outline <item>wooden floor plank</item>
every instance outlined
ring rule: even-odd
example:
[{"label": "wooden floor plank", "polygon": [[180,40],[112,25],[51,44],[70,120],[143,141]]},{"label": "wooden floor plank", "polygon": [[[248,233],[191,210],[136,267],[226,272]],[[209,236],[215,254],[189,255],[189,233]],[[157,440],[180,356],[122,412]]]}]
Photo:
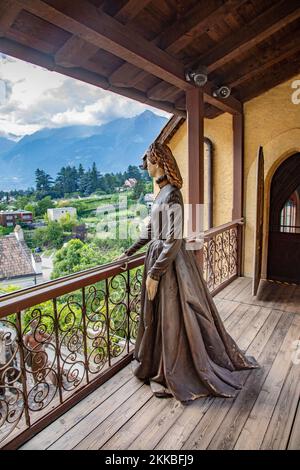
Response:
[{"label": "wooden floor plank", "polygon": [[175,422],[176,420],[182,413],[185,408],[185,406],[173,398],[171,399],[167,399],[165,407],[162,413],[157,415],[137,438],[132,442],[128,448],[128,450],[150,450],[155,448],[155,447],[162,438],[169,430]]},{"label": "wooden floor plank", "polygon": [[288,450],[299,450],[300,448],[300,400],[299,398],[298,406],[290,436],[288,444]]},{"label": "wooden floor plank", "polygon": [[[123,402],[121,406],[117,407],[104,421],[95,428],[73,448],[77,450],[95,450],[99,449],[141,408],[152,398],[153,394],[149,386],[143,385],[141,388]],[[179,402],[174,400],[174,407],[182,406]]]},{"label": "wooden floor plank", "polygon": [[234,311],[238,306],[238,304],[228,300],[214,298],[214,301],[216,305],[218,311],[223,322],[224,321],[228,318],[228,317],[234,313]]},{"label": "wooden floor plank", "polygon": [[[221,448],[227,448],[232,435],[238,424],[239,412],[245,408],[247,401],[253,397],[253,388],[256,393],[257,382],[263,374],[266,367],[270,367],[277,352],[277,348],[284,336],[291,323],[291,318],[283,318],[279,320],[280,329],[275,328],[276,323],[269,338],[265,337],[264,330],[261,334],[263,341],[258,337],[256,341],[254,340],[248,349],[247,353],[255,356],[263,367],[252,371],[244,371],[244,375],[246,384],[235,399],[218,399],[217,406],[211,406],[189,438],[183,448],[186,450],[212,448],[210,449]],[[252,389],[249,390],[249,384],[252,384]],[[229,432],[225,432],[229,426]],[[224,446],[223,440],[227,444]]]},{"label": "wooden floor plank", "polygon": [[216,298],[225,299],[226,296],[235,289],[242,288],[249,278],[242,277],[238,277],[229,284],[216,295]]},{"label": "wooden floor plank", "polygon": [[[294,304],[295,305],[293,301],[294,297],[294,293],[295,293],[297,289],[300,289],[300,286],[292,285],[285,285],[281,296],[278,300],[277,298],[276,307],[277,309],[285,311],[290,306]],[[297,307],[296,305],[295,312],[296,314],[297,312]]]},{"label": "wooden floor plank", "polygon": [[101,450],[126,450],[139,435],[150,423],[158,414],[163,413],[165,406],[165,402],[162,398],[161,400],[153,396],[140,410],[115,433],[101,448]]},{"label": "wooden floor plank", "polygon": [[300,314],[300,286],[298,285],[293,292],[292,296],[290,297],[289,301],[286,305],[284,309],[288,312],[292,312],[298,314]]},{"label": "wooden floor plank", "polygon": [[80,421],[67,432],[65,433],[48,448],[50,449],[54,449],[58,450],[71,449],[77,445],[83,438],[85,436],[96,428],[110,415],[133,395],[137,390],[143,386],[143,383],[133,376],[129,381],[122,386],[105,401],[103,402],[90,413],[85,415]]},{"label": "wooden floor plank", "polygon": [[268,427],[261,446],[261,449],[266,450],[271,450],[276,449],[283,450],[287,448],[288,443],[299,400],[300,392],[300,369],[299,364],[293,364],[289,372],[285,381]]},{"label": "wooden floor plank", "polygon": [[238,322],[240,322],[246,313],[250,306],[246,304],[237,304],[237,308],[235,310],[234,308],[234,313],[232,314],[223,321],[224,325],[227,330],[231,330]]},{"label": "wooden floor plank", "polygon": [[241,350],[247,350],[247,345],[251,343],[254,339],[270,315],[273,310],[266,308],[262,307],[258,307],[259,309],[250,324],[246,326],[242,332],[237,340],[239,346]]},{"label": "wooden floor plank", "polygon": [[262,443],[269,423],[288,372],[292,364],[291,351],[291,343],[300,336],[300,317],[294,317],[293,321],[287,333],[260,392],[245,424],[235,445],[234,449],[259,449]]},{"label": "wooden floor plank", "polygon": [[254,306],[248,305],[244,315],[242,317],[233,327],[231,332],[231,336],[233,337],[235,341],[238,341],[242,333],[253,321],[260,308],[259,306]]},{"label": "wooden floor plank", "polygon": [[128,365],[118,373],[81,401],[39,433],[21,447],[20,450],[41,450],[46,449],[58,439],[70,430],[74,426],[80,422],[83,418],[94,410],[98,406],[106,400],[132,378],[131,366]]},{"label": "wooden floor plank", "polygon": [[252,279],[250,278],[241,278],[242,280],[239,284],[236,280],[234,283],[233,289],[225,295],[224,296],[223,298],[229,300],[233,300],[238,296],[242,295],[243,292],[248,289],[251,289],[252,281]]}]

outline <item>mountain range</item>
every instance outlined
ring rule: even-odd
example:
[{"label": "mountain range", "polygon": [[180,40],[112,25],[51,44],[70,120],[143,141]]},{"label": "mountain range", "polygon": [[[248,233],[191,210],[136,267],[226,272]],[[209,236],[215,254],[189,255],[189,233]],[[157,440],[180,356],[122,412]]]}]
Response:
[{"label": "mountain range", "polygon": [[141,162],[140,158],[151,143],[155,139],[168,119],[147,110],[141,114],[131,118],[119,118],[102,125],[95,126],[77,125],[58,128],[45,128],[30,135],[26,135],[17,141],[0,136],[0,190],[25,189],[35,184],[35,172],[37,168],[44,170],[54,178],[62,166],[71,165],[77,166],[81,163],[86,170],[95,162],[100,173],[125,171],[129,165],[139,165]]}]

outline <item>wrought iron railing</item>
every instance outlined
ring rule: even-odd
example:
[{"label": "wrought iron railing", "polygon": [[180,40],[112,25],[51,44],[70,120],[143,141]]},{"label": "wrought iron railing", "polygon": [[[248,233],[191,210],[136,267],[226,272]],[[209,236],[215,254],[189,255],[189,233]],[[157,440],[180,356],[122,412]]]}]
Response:
[{"label": "wrought iron railing", "polygon": [[142,276],[143,255],[132,256],[125,269],[119,263],[113,263],[7,295],[1,296],[0,309],[0,446],[15,447],[37,432],[114,374],[131,360],[138,322]]},{"label": "wrought iron railing", "polygon": [[241,253],[242,239],[243,219],[238,219],[221,226],[211,229],[205,232],[203,250],[203,274],[209,289],[212,293],[216,293],[222,289],[236,277],[240,275],[241,271]]},{"label": "wrought iron railing", "polygon": [[[140,307],[140,296],[144,258],[144,254],[131,257],[124,267],[119,261],[9,294],[2,296],[0,300],[0,447],[16,448],[67,410],[131,361],[137,329]],[[203,273],[210,290],[214,293],[239,274],[240,220],[205,232]]]}]

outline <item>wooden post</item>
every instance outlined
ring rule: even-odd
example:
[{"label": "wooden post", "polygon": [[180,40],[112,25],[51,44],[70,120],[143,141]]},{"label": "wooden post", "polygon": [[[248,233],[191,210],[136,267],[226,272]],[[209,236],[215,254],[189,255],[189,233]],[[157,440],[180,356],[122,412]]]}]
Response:
[{"label": "wooden post", "polygon": [[[233,130],[233,197],[232,216],[232,220],[243,218],[243,192],[244,188],[243,181],[243,157],[244,117],[243,113],[233,114],[232,120]],[[238,262],[237,271],[238,275],[242,275],[242,257],[243,235],[243,227],[240,227],[238,239]]]},{"label": "wooden post", "polygon": [[[199,88],[196,87],[186,91],[187,126],[188,140],[188,203],[192,205],[192,225],[188,225],[192,231],[196,231],[196,220],[197,204],[204,204],[204,106],[203,91]],[[203,266],[203,249],[197,250],[196,255],[202,266]]]}]

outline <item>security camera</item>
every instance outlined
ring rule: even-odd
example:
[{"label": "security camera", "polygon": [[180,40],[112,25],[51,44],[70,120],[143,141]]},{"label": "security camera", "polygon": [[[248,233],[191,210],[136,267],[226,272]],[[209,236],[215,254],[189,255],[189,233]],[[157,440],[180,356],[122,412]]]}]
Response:
[{"label": "security camera", "polygon": [[213,91],[213,96],[217,98],[225,99],[229,97],[231,93],[231,88],[225,85],[224,85]]},{"label": "security camera", "polygon": [[199,66],[194,70],[190,70],[186,71],[185,76],[187,81],[190,82],[194,82],[195,85],[199,87],[203,87],[206,83],[208,78],[207,68],[204,66]]}]

